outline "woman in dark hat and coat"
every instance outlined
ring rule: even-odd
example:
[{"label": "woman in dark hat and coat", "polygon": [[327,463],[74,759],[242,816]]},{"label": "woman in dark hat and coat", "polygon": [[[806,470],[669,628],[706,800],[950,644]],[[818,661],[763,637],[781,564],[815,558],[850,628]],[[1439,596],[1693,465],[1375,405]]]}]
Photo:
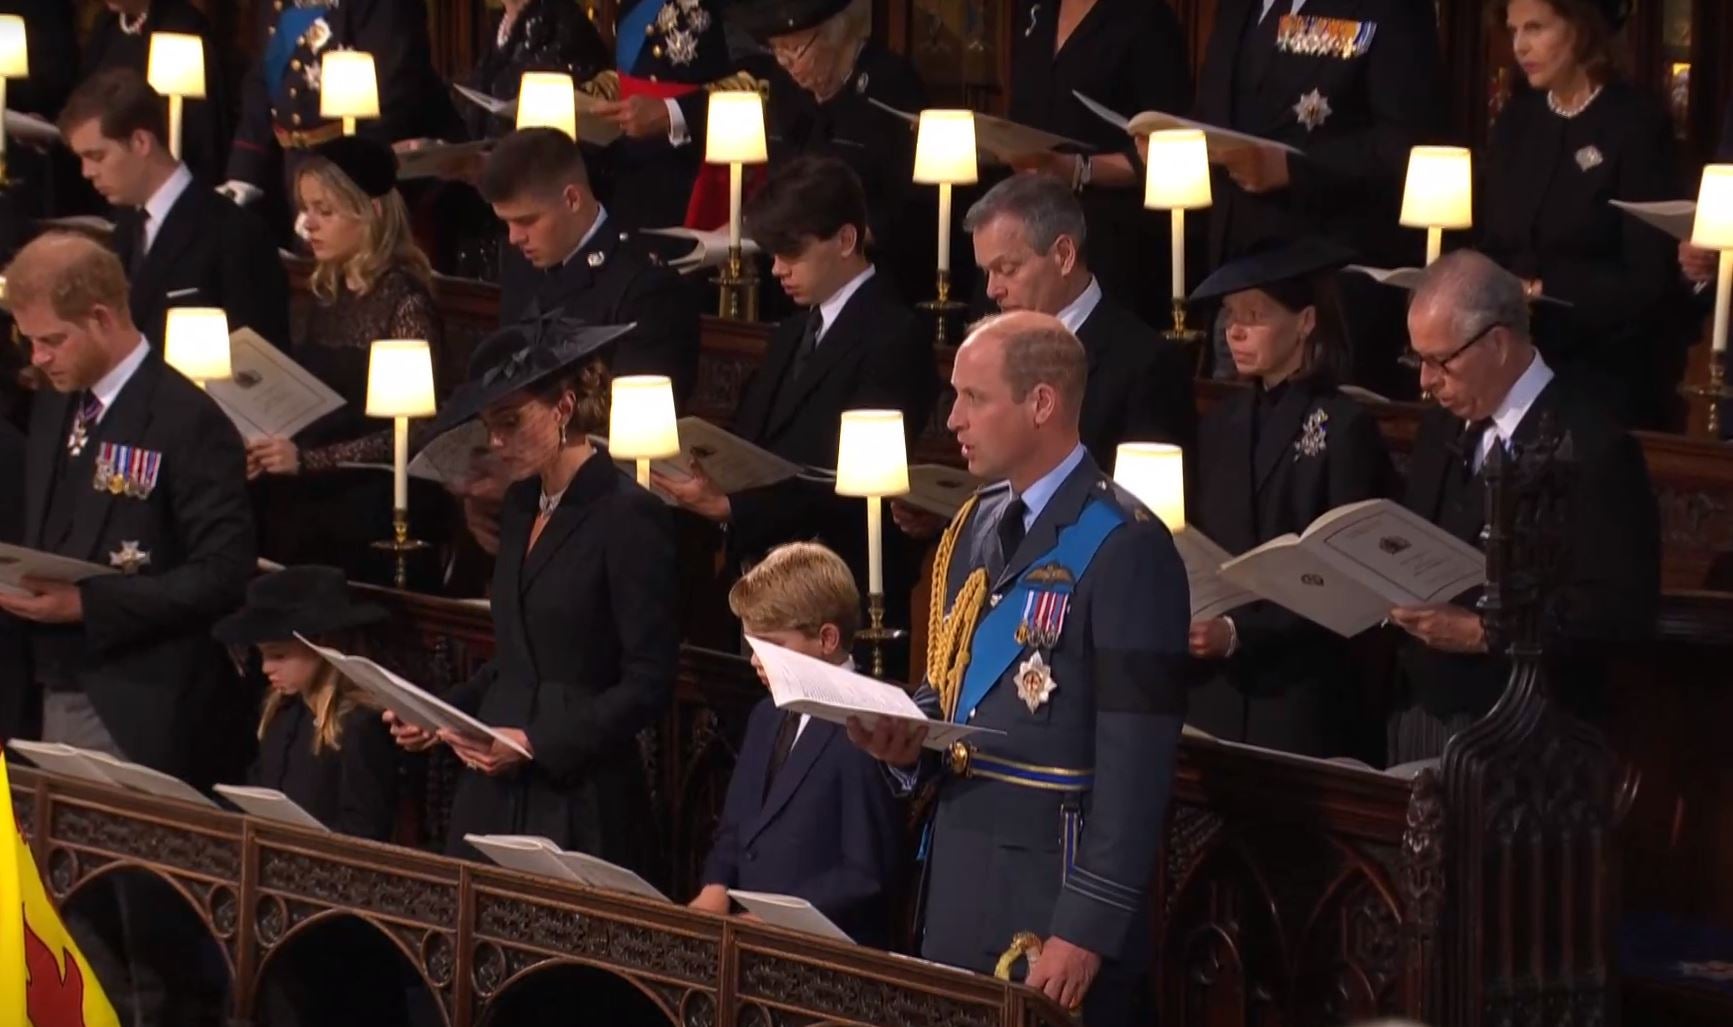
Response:
[{"label": "woman in dark hat and coat", "polygon": [[[1225,310],[1226,338],[1238,375],[1251,386],[1218,404],[1200,423],[1197,488],[1190,523],[1233,556],[1284,534],[1302,532],[1316,517],[1344,504],[1387,496],[1395,483],[1390,460],[1374,417],[1356,400],[1337,391],[1336,381],[1347,357],[1332,275],[1351,255],[1336,244],[1311,237],[1247,256],[1217,269],[1195,292],[1192,299],[1220,299]],[[1207,667],[1208,681],[1192,693],[1188,722],[1220,738],[1321,757],[1354,754],[1358,744],[1357,721],[1375,722],[1360,711],[1346,642],[1332,632],[1274,603],[1258,601],[1191,625],[1190,653]]]},{"label": "woman in dark hat and coat", "polygon": [[390,840],[395,819],[397,753],[378,707],[300,638],[348,650],[347,636],[385,617],[383,608],[352,602],[344,575],[336,568],[308,565],[287,568],[255,579],[249,585],[245,607],[216,625],[213,636],[228,646],[257,648],[268,690],[258,726],[259,754],[248,783],[280,791],[325,825],[339,832],[380,841]]},{"label": "woman in dark hat and coat", "polygon": [[454,426],[479,417],[487,429],[490,450],[511,484],[504,497],[492,590],[495,657],[447,698],[513,740],[529,757],[497,741],[486,747],[452,734],[435,736],[398,722],[392,729],[400,744],[415,750],[442,741],[465,763],[454,797],[447,851],[474,858],[465,833],[535,834],[659,879],[646,776],[636,737],[665,713],[671,698],[680,648],[674,601],[678,587],[672,518],[664,504],[622,472],[589,435],[608,430],[611,382],[602,347],[623,329],[586,327],[554,316],[501,330],[481,344],[471,362],[469,380],[448,402],[439,425]]},{"label": "woman in dark hat and coat", "polygon": [[1536,342],[1551,367],[1587,380],[1631,426],[1663,429],[1678,426],[1683,409],[1676,390],[1694,325],[1677,266],[1674,240],[1612,207],[1608,201],[1666,201],[1686,195],[1674,158],[1676,143],[1662,98],[1620,76],[1614,38],[1630,8],[1629,0],[1498,0],[1488,10],[1510,33],[1513,57],[1526,84],[1500,113],[1482,161],[1475,219],[1479,248],[1525,282],[1531,296],[1564,301],[1534,306]]}]

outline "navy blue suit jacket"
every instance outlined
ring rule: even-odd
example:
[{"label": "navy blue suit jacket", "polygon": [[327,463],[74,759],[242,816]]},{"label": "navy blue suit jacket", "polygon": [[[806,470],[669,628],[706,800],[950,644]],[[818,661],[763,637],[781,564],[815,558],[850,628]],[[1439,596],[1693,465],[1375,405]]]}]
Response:
[{"label": "navy blue suit jacket", "polygon": [[752,710],[712,848],[704,869],[703,882],[745,890],[790,894],[806,899],[860,944],[884,948],[889,941],[891,898],[900,860],[903,824],[900,803],[886,785],[880,765],[850,743],[843,728],[812,718],[801,732],[767,796],[764,789],[781,714],[768,697]]}]

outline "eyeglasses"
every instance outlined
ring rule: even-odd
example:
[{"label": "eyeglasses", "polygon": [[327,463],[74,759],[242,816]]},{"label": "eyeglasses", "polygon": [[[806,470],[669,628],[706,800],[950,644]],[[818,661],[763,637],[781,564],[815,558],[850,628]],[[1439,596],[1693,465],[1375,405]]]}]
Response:
[{"label": "eyeglasses", "polygon": [[821,31],[815,28],[805,42],[797,48],[791,49],[773,44],[770,48],[773,57],[777,63],[785,68],[791,67],[801,60],[818,40]]},{"label": "eyeglasses", "polygon": [[1472,338],[1447,356],[1436,358],[1422,355],[1410,349],[1398,357],[1398,361],[1402,366],[1418,372],[1423,369],[1430,369],[1438,373],[1445,374],[1450,373],[1450,364],[1491,333],[1494,329],[1507,326],[1500,322],[1492,322]]}]

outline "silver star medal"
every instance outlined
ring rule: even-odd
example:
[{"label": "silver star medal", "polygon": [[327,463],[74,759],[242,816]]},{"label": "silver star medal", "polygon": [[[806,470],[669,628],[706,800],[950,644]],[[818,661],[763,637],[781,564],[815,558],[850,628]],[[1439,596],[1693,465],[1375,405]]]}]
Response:
[{"label": "silver star medal", "polygon": [[150,557],[148,551],[142,550],[138,541],[122,541],[120,549],[110,553],[109,557],[111,566],[118,568],[126,575],[134,574],[142,567],[149,565]]},{"label": "silver star medal", "polygon": [[1328,100],[1317,88],[1302,96],[1293,108],[1299,123],[1310,133],[1323,125],[1333,112]]},{"label": "silver star medal", "polygon": [[1586,172],[1604,163],[1604,158],[1600,150],[1592,144],[1579,149],[1575,154],[1575,160],[1581,170]]},{"label": "silver star medal", "polygon": [[605,263],[606,259],[605,253],[598,251],[592,251],[586,258],[587,265],[592,269],[599,268]]},{"label": "silver star medal", "polygon": [[1032,714],[1046,703],[1057,685],[1041,653],[1037,652],[1019,665],[1016,678],[1018,695]]}]

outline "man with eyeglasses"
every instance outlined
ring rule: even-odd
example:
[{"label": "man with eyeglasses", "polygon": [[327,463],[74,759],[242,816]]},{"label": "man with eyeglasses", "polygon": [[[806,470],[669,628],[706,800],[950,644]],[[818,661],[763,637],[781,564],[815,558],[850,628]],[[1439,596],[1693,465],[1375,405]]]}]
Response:
[{"label": "man with eyeglasses", "polygon": [[[1553,678],[1562,698],[1587,717],[1597,714],[1600,682],[1593,651],[1599,644],[1640,637],[1651,628],[1659,591],[1659,527],[1655,499],[1640,447],[1587,392],[1556,375],[1533,346],[1522,282],[1479,253],[1459,250],[1429,266],[1412,299],[1408,319],[1412,348],[1405,361],[1418,370],[1420,390],[1440,406],[1423,418],[1414,448],[1404,504],[1462,539],[1479,547],[1484,520],[1484,467],[1492,447],[1532,443],[1547,414],[1570,443],[1571,475],[1565,528],[1567,535],[1556,608],[1562,617]],[[1401,652],[1399,688],[1387,728],[1391,764],[1439,756],[1449,738],[1488,711],[1502,693],[1509,670],[1505,657],[1488,652],[1485,628],[1473,605],[1478,589],[1450,603],[1396,608],[1389,619],[1409,636]]]}]

